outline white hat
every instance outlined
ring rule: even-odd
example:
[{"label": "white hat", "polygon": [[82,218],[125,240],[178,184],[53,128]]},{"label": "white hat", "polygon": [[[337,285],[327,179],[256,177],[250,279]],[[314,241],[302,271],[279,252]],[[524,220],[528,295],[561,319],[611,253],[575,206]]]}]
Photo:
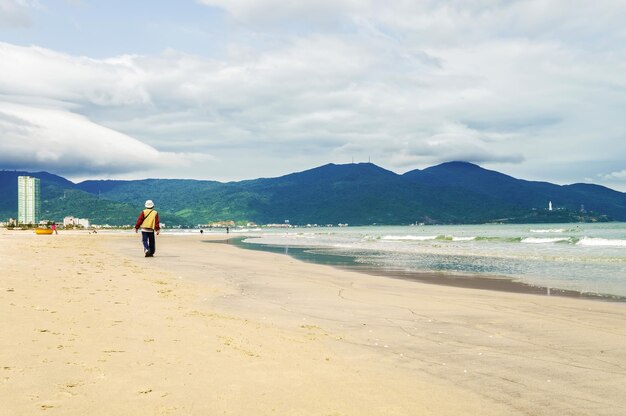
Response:
[{"label": "white hat", "polygon": [[154,204],[152,200],[146,200],[145,205],[146,208],[153,208],[154,206]]}]

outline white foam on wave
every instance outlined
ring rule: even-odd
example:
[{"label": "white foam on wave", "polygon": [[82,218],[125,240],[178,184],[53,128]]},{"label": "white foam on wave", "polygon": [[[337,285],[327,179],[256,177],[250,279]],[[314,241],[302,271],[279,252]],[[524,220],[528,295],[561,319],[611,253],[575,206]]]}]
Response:
[{"label": "white foam on wave", "polygon": [[520,241],[523,243],[538,244],[542,244],[555,243],[565,241],[569,241],[569,239],[564,237],[558,238],[544,238],[530,237],[526,237],[528,238],[524,238]]},{"label": "white foam on wave", "polygon": [[437,236],[415,236],[411,235],[399,236],[387,235],[380,238],[383,240],[406,241],[404,240],[411,241],[424,241],[433,240],[437,239]]},{"label": "white foam on wave", "polygon": [[575,244],[583,246],[601,246],[622,247],[626,247],[626,240],[616,239],[609,239],[589,237],[583,237]]},{"label": "white foam on wave", "polygon": [[435,236],[431,235],[427,236],[409,235],[400,236],[389,235],[381,237],[381,240],[392,241],[430,241],[434,240],[451,241],[472,241],[477,238],[474,236],[457,236],[439,235]]},{"label": "white foam on wave", "polygon": [[530,232],[533,233],[562,233],[566,231],[566,229],[531,229]]}]

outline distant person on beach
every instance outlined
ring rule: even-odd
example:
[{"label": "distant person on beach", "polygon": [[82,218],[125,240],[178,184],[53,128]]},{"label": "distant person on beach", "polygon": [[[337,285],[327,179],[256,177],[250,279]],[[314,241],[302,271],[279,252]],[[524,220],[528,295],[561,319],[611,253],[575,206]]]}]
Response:
[{"label": "distant person on beach", "polygon": [[144,249],[145,257],[153,257],[156,250],[155,235],[159,235],[160,229],[160,225],[158,213],[154,208],[154,204],[152,200],[147,200],[145,203],[145,209],[140,214],[134,227],[136,234],[141,227],[142,235],[142,241]]},{"label": "distant person on beach", "polygon": [[55,234],[58,234],[57,229],[56,223],[52,223],[51,228]]}]

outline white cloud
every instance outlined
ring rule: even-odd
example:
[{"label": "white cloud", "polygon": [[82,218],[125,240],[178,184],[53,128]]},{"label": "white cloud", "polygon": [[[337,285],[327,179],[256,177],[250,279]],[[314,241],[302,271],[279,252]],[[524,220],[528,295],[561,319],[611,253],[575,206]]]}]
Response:
[{"label": "white cloud", "polygon": [[[238,36],[224,39],[223,52],[202,56],[165,48],[160,54],[131,54],[99,59],[62,53],[42,47],[22,47],[0,42],[0,103],[55,111],[56,123],[29,120],[23,113],[6,115],[46,128],[49,139],[62,124],[98,126],[127,140],[137,140],[160,154],[185,153],[210,162],[155,173],[162,176],[188,175],[213,179],[228,172],[232,179],[280,174],[331,161],[371,158],[389,169],[409,169],[455,159],[482,163],[525,178],[574,182],[599,175],[598,165],[616,163],[617,155],[626,153],[626,130],[621,109],[626,107],[626,32],[622,24],[626,17],[626,5],[618,1],[597,2],[544,0],[520,1],[477,0],[419,1],[304,0],[288,3],[271,0],[203,0],[199,3],[221,8],[238,22]],[[31,137],[32,144],[45,143],[27,123],[3,121],[6,130]],[[121,159],[110,171],[134,170],[131,160]],[[76,164],[76,170],[88,168],[65,155],[57,160]],[[54,160],[55,153],[38,155],[41,160]],[[231,164],[233,157],[246,163]]]},{"label": "white cloud", "polygon": [[128,105],[149,102],[148,93],[142,88],[143,77],[138,68],[132,65],[132,57],[123,57],[107,60],[97,60],[84,57],[77,57],[34,46],[22,47],[0,42],[0,56],[4,62],[0,69],[0,90],[1,94],[49,98],[77,103],[91,103],[104,106]]},{"label": "white cloud", "polygon": [[[278,0],[197,0],[202,4],[223,9],[237,20],[251,24],[274,22],[273,27],[265,27],[265,30],[282,30],[286,27],[277,23],[285,23],[289,29],[294,21],[300,24],[314,22],[349,22],[384,28],[387,33],[398,34],[405,40],[431,46],[473,44],[498,37],[503,38],[567,39],[578,38],[600,46],[598,40],[624,37],[623,23],[626,16],[626,10],[622,0],[609,0],[598,2],[582,0],[398,0],[391,2],[373,0],[301,0],[297,2],[286,2]],[[333,29],[326,26],[318,29]],[[342,30],[346,27],[334,27]]]},{"label": "white cloud", "polygon": [[326,26],[340,22],[345,14],[356,12],[368,7],[371,2],[367,0],[302,0],[295,2],[287,2],[279,0],[198,0],[199,3],[223,9],[236,19],[243,22],[257,24],[270,24],[296,22],[301,25],[307,22]]},{"label": "white cloud", "polygon": [[6,168],[42,170],[49,170],[60,173],[119,174],[131,170],[150,170],[160,168],[181,166],[187,161],[179,155],[160,152],[147,145],[120,133],[91,122],[84,117],[59,108],[49,108],[0,103],[0,135],[2,139],[0,146],[0,164]]},{"label": "white cloud", "polygon": [[626,182],[626,169],[623,170],[614,172],[604,175],[604,179],[610,180],[621,181]]},{"label": "white cloud", "polygon": [[0,28],[7,27],[22,27],[31,25],[31,21],[29,13],[29,9],[40,7],[39,2],[38,1],[18,0],[0,0]]}]

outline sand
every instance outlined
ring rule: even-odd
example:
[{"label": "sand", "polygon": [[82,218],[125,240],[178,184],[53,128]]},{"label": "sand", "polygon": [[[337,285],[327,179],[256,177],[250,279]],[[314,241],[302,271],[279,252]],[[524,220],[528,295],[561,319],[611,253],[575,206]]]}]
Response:
[{"label": "sand", "polygon": [[624,304],[440,286],[369,275],[300,262],[283,255],[243,250],[229,245],[202,242],[212,236],[180,236],[163,234],[157,238],[157,256],[144,259],[139,239],[134,233],[96,234],[62,232],[51,236],[37,236],[32,232],[0,230],[0,415],[569,415],[626,415],[626,325]]}]

